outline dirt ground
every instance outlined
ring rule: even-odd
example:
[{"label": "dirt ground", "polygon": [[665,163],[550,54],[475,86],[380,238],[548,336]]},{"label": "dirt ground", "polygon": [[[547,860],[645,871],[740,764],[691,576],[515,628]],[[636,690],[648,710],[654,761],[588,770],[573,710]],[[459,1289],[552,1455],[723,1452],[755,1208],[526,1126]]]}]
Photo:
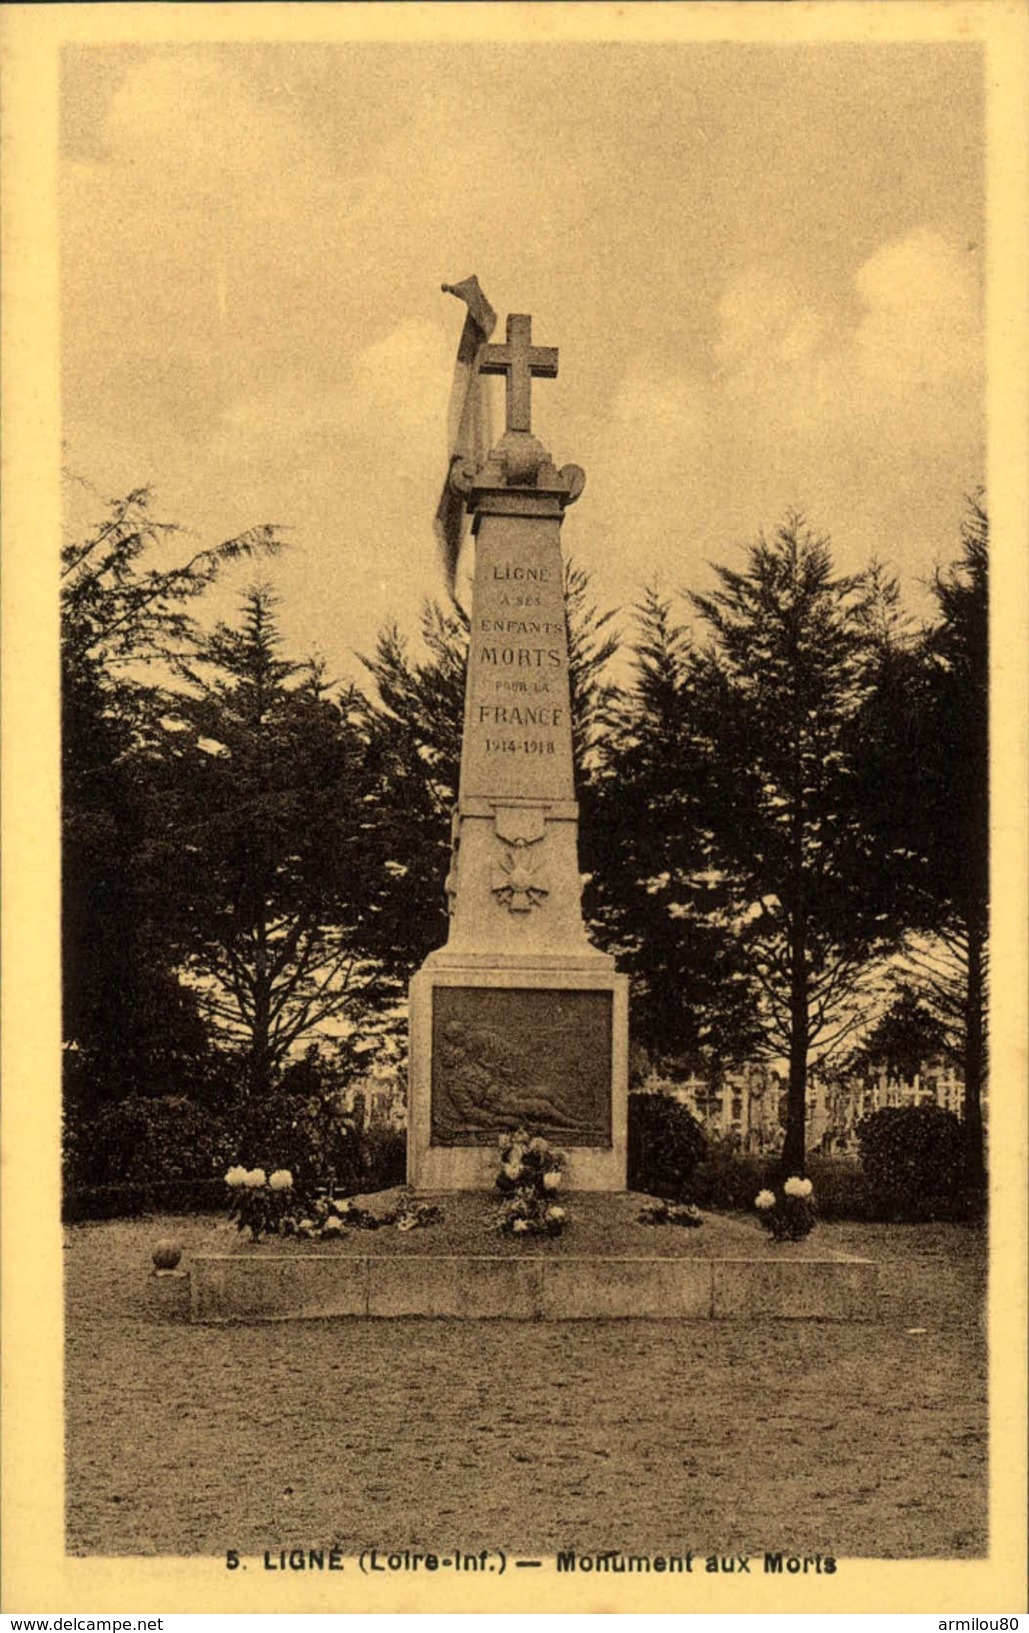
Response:
[{"label": "dirt ground", "polygon": [[[184,1555],[316,1546],[522,1551],[786,1552],[854,1557],[976,1557],[986,1552],[986,1346],[981,1326],[986,1252],[983,1233],[965,1226],[821,1225],[818,1247],[877,1259],[881,1318],[876,1324],[610,1321],[555,1323],[354,1320],[204,1327],[158,1320],[146,1300],[151,1248],[162,1235],[178,1238],[188,1254],[230,1242],[213,1218],[163,1218],[72,1226],[66,1232],[68,1549],[74,1554]],[[649,1252],[664,1253],[668,1229],[648,1232]]]}]

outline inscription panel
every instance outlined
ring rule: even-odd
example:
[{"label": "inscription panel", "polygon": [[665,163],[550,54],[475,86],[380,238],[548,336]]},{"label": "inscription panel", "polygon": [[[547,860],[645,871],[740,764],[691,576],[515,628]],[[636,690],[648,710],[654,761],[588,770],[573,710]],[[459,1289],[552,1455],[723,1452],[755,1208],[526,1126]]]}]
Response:
[{"label": "inscription panel", "polygon": [[501,1133],[522,1126],[563,1146],[611,1147],[611,1074],[612,998],[610,992],[438,986],[433,993],[431,1116],[431,1145],[470,1146],[495,1144]]},{"label": "inscription panel", "polygon": [[555,798],[572,798],[571,735],[567,645],[561,559],[556,525],[550,537],[524,536],[496,518],[489,536],[480,532],[477,554],[462,765],[462,796],[517,794]]}]

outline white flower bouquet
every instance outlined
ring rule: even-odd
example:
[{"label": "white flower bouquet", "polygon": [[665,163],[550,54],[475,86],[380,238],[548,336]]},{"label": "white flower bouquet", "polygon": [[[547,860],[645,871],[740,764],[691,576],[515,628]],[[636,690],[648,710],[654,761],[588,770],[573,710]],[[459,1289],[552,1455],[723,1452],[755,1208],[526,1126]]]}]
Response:
[{"label": "white flower bouquet", "polygon": [[805,1177],[792,1176],[787,1178],[778,1190],[762,1189],[755,1198],[754,1204],[760,1224],[777,1241],[796,1241],[804,1239],[814,1227],[817,1217],[812,1182]]},{"label": "white flower bouquet", "polygon": [[253,1240],[257,1241],[262,1235],[294,1233],[297,1228],[293,1175],[288,1169],[275,1169],[269,1177],[263,1168],[248,1169],[238,1164],[229,1168],[224,1178],[229,1194],[229,1219],[235,1218],[239,1230],[249,1229]]},{"label": "white flower bouquet", "polygon": [[531,1137],[525,1129],[502,1135],[499,1142],[500,1166],[495,1183],[504,1200],[494,1214],[494,1224],[501,1233],[524,1237],[544,1235],[554,1237],[562,1235],[567,1223],[567,1210],[553,1201],[563,1184],[566,1161],[563,1153],[552,1148],[547,1140],[539,1136]]},{"label": "white flower bouquet", "polygon": [[297,1234],[307,1239],[338,1240],[347,1232],[356,1230],[373,1231],[392,1226],[403,1233],[441,1223],[444,1218],[443,1208],[436,1204],[417,1201],[409,1196],[403,1196],[391,1210],[376,1212],[361,1205],[352,1198],[340,1198],[325,1194],[318,1197],[311,1203],[308,1215],[297,1224]]}]

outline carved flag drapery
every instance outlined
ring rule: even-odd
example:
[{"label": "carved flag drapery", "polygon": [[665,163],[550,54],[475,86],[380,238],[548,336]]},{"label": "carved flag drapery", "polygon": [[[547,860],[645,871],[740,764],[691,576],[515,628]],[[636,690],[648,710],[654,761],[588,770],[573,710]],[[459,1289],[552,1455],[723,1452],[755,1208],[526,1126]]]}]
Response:
[{"label": "carved flag drapery", "polygon": [[460,340],[448,416],[448,462],[447,473],[435,518],[435,532],[443,560],[448,587],[453,589],[464,529],[464,505],[462,497],[451,490],[449,479],[455,460],[483,462],[492,442],[488,400],[479,371],[482,352],[496,324],[496,314],[480,288],[477,277],[473,275],[455,285],[441,285],[443,290],[466,302],[467,314]]}]

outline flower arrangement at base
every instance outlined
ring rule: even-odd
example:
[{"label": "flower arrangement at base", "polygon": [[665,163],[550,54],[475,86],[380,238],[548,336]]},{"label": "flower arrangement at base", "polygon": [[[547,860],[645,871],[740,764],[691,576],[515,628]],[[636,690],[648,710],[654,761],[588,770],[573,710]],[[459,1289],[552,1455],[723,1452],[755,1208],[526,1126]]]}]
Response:
[{"label": "flower arrangement at base", "polygon": [[532,1137],[524,1128],[501,1136],[499,1146],[501,1166],[496,1178],[496,1186],[503,1199],[492,1220],[500,1233],[521,1236],[560,1236],[567,1226],[567,1210],[555,1200],[563,1181],[566,1158],[542,1137]]},{"label": "flower arrangement at base", "polygon": [[294,1235],[303,1240],[339,1238],[345,1230],[374,1230],[391,1225],[404,1232],[442,1222],[444,1213],[438,1204],[419,1202],[405,1195],[389,1211],[375,1212],[348,1198],[336,1198],[326,1191],[314,1197],[299,1195],[291,1173],[283,1168],[266,1175],[263,1169],[249,1170],[239,1165],[230,1168],[224,1178],[229,1191],[229,1219],[236,1218],[239,1230],[249,1229],[255,1243],[263,1235]]},{"label": "flower arrangement at base", "polygon": [[442,1222],[444,1216],[442,1208],[436,1204],[407,1201],[402,1206],[392,1221],[398,1231],[405,1232],[415,1229],[425,1228],[433,1224]]},{"label": "flower arrangement at base", "polygon": [[675,1225],[688,1228],[701,1226],[704,1221],[699,1210],[694,1204],[670,1202],[666,1200],[659,1200],[642,1208],[638,1218],[638,1223],[654,1225]]},{"label": "flower arrangement at base", "polygon": [[376,1213],[347,1198],[319,1197],[308,1211],[308,1216],[298,1222],[296,1228],[298,1236],[308,1239],[330,1239],[341,1236],[346,1230],[373,1230],[393,1226],[404,1232],[442,1222],[445,1214],[438,1204],[418,1203],[407,1197],[392,1212]]},{"label": "flower arrangement at base", "polygon": [[815,1226],[817,1214],[814,1199],[812,1182],[806,1178],[795,1176],[786,1179],[780,1190],[762,1189],[756,1197],[754,1204],[761,1225],[778,1241],[798,1241],[804,1239]]},{"label": "flower arrangement at base", "polygon": [[390,1221],[355,1203],[349,1198],[338,1198],[323,1194],[309,1204],[306,1215],[297,1222],[297,1234],[303,1238],[322,1238],[329,1239],[342,1234],[345,1229],[377,1230],[381,1225]]},{"label": "flower arrangement at base", "polygon": [[249,1170],[237,1164],[228,1170],[224,1179],[229,1191],[229,1219],[236,1218],[238,1230],[250,1229],[253,1241],[257,1241],[261,1235],[287,1233],[295,1228],[296,1203],[293,1178],[289,1170],[279,1169],[268,1175],[263,1168]]}]

